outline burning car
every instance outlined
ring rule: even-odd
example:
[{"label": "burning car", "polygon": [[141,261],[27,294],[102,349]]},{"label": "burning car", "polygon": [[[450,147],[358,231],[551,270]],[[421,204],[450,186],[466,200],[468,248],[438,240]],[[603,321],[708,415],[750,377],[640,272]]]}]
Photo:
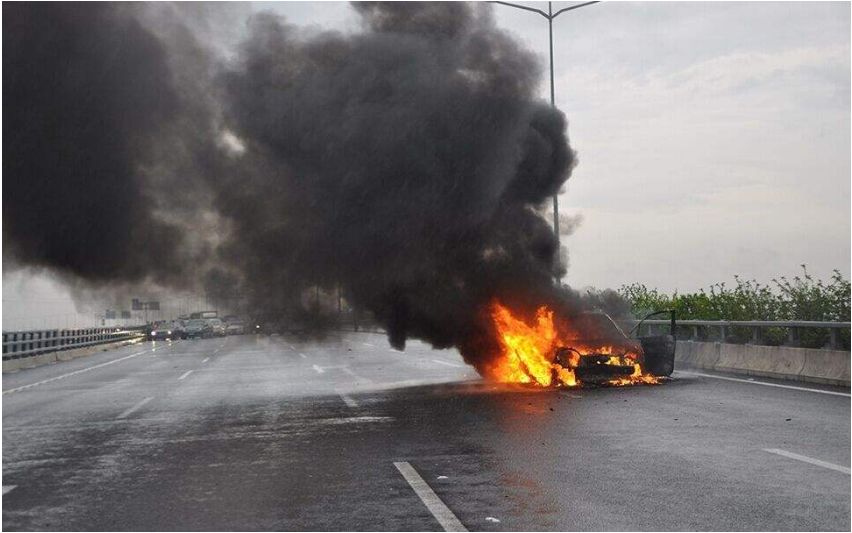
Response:
[{"label": "burning car", "polygon": [[608,315],[602,312],[589,312],[580,314],[575,320],[577,332],[583,332],[578,338],[566,342],[555,350],[555,363],[573,372],[579,381],[589,383],[627,384],[631,379],[641,377],[644,369],[650,378],[669,376],[673,372],[674,364],[675,343],[673,334],[675,326],[674,312],[671,310],[672,322],[670,335],[640,337],[636,339],[629,338]]},{"label": "burning car", "polygon": [[601,312],[585,312],[569,317],[555,317],[554,311],[546,306],[539,307],[532,320],[526,320],[516,315],[507,307],[495,301],[491,307],[491,316],[501,352],[479,369],[483,374],[496,381],[534,384],[542,386],[562,386],[571,387],[586,383],[621,385],[641,383],[657,383],[661,377],[670,375],[673,371],[675,346],[674,336],[675,318],[671,311],[671,334],[633,339],[623,332],[609,316]]}]

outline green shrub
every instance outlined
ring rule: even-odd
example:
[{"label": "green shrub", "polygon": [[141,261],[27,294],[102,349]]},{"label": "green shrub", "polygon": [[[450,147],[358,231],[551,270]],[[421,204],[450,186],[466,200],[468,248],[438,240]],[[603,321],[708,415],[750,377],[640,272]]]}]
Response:
[{"label": "green shrub", "polygon": [[[651,311],[674,308],[679,319],[749,321],[801,320],[806,321],[850,321],[850,283],[839,271],[834,270],[830,280],[826,282],[813,278],[802,264],[803,274],[790,280],[784,277],[772,280],[772,286],[734,276],[735,286],[729,287],[724,282],[717,283],[693,293],[669,295],[638,283],[622,286],[618,293],[630,303],[634,317],[641,318]],[[799,330],[799,343],[805,347],[822,347],[829,343],[830,333],[827,329],[807,328]],[[788,336],[787,328],[763,328],[761,342],[770,345],[783,344]],[[726,342],[743,343],[752,341],[752,329],[745,327],[734,327],[727,332]],[[850,343],[850,329],[839,330],[839,344],[848,350]],[[708,339],[711,335],[706,331],[699,331],[699,338]]]}]

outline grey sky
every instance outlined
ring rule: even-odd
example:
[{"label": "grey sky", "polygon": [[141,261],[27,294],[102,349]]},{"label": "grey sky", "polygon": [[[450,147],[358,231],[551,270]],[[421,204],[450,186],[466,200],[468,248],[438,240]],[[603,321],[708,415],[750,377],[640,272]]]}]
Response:
[{"label": "grey sky", "polygon": [[[630,3],[604,2],[561,15],[554,24],[557,105],[567,114],[572,143],[581,161],[561,198],[562,212],[583,218],[575,234],[563,238],[571,256],[567,281],[574,286],[615,287],[637,281],[666,290],[692,290],[739,275],[766,282],[778,275],[794,275],[803,262],[818,276],[827,277],[834,267],[850,275],[850,3]],[[304,3],[240,5],[224,23],[242,25],[246,13],[270,8],[300,26],[347,31],[358,29],[358,18],[347,3]],[[547,22],[539,15],[494,5],[495,20],[535,52],[546,66]],[[52,284],[31,282],[21,290],[4,275],[4,312],[13,298],[66,298]],[[226,40],[233,40],[241,30],[228,27]],[[548,86],[544,75],[540,94],[546,99]],[[546,9],[546,2],[526,2],[532,6]],[[66,312],[54,301],[58,313]]]}]

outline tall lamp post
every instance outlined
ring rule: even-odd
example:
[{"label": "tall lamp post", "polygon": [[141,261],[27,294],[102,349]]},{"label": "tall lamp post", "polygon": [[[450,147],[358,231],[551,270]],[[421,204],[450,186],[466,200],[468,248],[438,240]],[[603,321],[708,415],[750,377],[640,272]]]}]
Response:
[{"label": "tall lamp post", "polygon": [[[597,3],[599,1],[588,1],[561,9],[556,12],[552,12],[552,2],[548,2],[548,10],[546,13],[542,10],[523,5],[500,1],[494,1],[493,3],[499,4],[539,14],[548,20],[549,38],[549,54],[550,76],[550,95],[551,105],[555,108],[554,66],[553,45],[553,19],[563,13]],[[556,240],[557,250],[561,250],[560,245],[558,202],[558,192],[553,195],[553,219],[554,233]]]}]

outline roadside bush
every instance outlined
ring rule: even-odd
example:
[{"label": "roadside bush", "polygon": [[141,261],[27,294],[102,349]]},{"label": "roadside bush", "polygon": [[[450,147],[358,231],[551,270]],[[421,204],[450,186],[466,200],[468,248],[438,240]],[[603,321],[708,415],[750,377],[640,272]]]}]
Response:
[{"label": "roadside bush", "polygon": [[[655,310],[674,309],[679,319],[749,321],[803,320],[812,321],[850,321],[850,282],[836,269],[828,282],[813,278],[802,264],[802,274],[790,280],[785,277],[772,280],[772,285],[765,285],[753,280],[744,280],[734,275],[734,286],[729,286],[723,282],[711,285],[694,293],[680,294],[676,292],[670,295],[638,283],[622,286],[617,292],[630,303],[634,317],[640,318]],[[827,345],[831,334],[827,329],[808,328],[799,330],[799,341],[801,346],[819,348]],[[788,333],[786,328],[767,328],[762,331],[762,344],[779,345],[785,343]],[[752,329],[745,327],[735,327],[727,332],[726,342],[744,343],[752,340]],[[839,331],[839,345],[849,350],[850,332],[846,329]],[[708,332],[700,330],[699,337],[705,339],[711,338]]]}]

